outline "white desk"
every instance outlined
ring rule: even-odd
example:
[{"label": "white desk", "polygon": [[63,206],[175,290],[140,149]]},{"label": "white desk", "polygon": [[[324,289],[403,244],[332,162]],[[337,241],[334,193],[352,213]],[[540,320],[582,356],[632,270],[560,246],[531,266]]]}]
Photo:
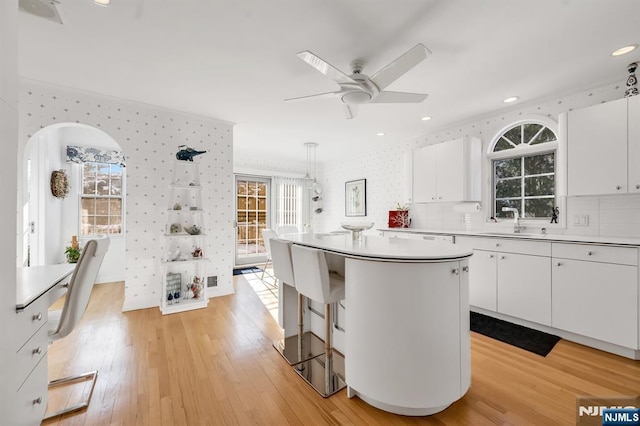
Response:
[{"label": "white desk", "polygon": [[343,259],[346,289],[345,348],[345,378],[349,397],[357,396],[369,404],[389,412],[406,415],[429,415],[443,410],[466,393],[470,385],[470,349],[468,271],[468,259],[473,252],[445,242],[366,236],[359,241],[353,241],[350,234],[288,234],[281,237],[300,245],[321,249]]},{"label": "white desk", "polygon": [[23,268],[17,268],[17,298],[16,302],[17,328],[16,360],[15,364],[17,397],[16,402],[19,415],[18,424],[25,425],[40,424],[46,410],[48,381],[47,372],[47,356],[48,342],[47,311],[51,303],[57,298],[54,294],[59,295],[59,291],[69,280],[76,265],[70,264],[61,264]]}]

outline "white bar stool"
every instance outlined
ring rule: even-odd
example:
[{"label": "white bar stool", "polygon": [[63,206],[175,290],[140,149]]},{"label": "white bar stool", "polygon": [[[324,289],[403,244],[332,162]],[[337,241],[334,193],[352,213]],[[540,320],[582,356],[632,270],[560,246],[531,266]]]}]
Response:
[{"label": "white bar stool", "polygon": [[[285,329],[285,338],[274,342],[273,345],[291,366],[302,362],[323,354],[324,350],[322,340],[310,332],[304,332],[303,307],[304,301],[304,297],[301,293],[297,293],[297,329],[296,334],[286,337],[286,326]],[[290,287],[295,289],[295,282],[291,254],[291,247],[292,243],[274,238],[270,240],[273,272],[276,279]],[[279,308],[283,309],[283,303],[281,303]]]},{"label": "white bar stool", "polygon": [[345,298],[345,284],[344,277],[334,272],[330,272],[326,260],[325,253],[321,250],[305,247],[298,245],[293,245],[291,249],[294,273],[296,278],[296,288],[300,294],[325,305],[325,354],[300,364],[295,367],[299,375],[324,397],[327,397],[346,387],[344,373],[344,357],[334,351],[331,343],[332,327],[331,305]]}]

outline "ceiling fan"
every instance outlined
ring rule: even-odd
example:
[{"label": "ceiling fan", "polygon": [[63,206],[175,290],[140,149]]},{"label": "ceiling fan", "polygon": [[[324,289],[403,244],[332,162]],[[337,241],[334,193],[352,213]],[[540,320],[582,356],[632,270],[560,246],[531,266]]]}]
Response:
[{"label": "ceiling fan", "polygon": [[384,89],[422,61],[432,52],[422,44],[418,44],[370,77],[362,72],[365,63],[359,59],[351,62],[352,75],[347,75],[338,69],[309,51],[298,52],[297,56],[317,70],[333,80],[339,85],[340,89],[337,91],[287,99],[285,101],[301,100],[318,98],[337,97],[344,103],[347,118],[352,119],[357,115],[358,105],[369,103],[418,103],[424,101],[428,95],[426,94],[386,91]]}]

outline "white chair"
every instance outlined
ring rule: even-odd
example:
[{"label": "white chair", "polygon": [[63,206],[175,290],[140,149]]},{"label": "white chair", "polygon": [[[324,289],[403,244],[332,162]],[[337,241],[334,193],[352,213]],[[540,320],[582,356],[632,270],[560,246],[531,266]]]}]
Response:
[{"label": "white chair", "polygon": [[[304,332],[304,314],[303,309],[304,297],[301,293],[297,292],[297,330],[296,334],[274,342],[273,345],[290,365],[295,365],[320,355],[324,352],[321,340],[316,336],[310,332]],[[286,291],[288,287],[295,291],[295,281],[291,253],[291,249],[292,243],[278,239],[271,239],[271,247],[272,263],[275,278],[286,285],[282,287],[282,295]],[[280,300],[280,309],[285,309],[284,301]]]},{"label": "white chair", "polygon": [[[263,241],[265,249],[266,255],[266,260],[262,270],[261,279],[264,283],[264,278],[265,272],[268,266],[272,261],[270,243],[271,239],[277,238],[278,234],[274,231],[270,229],[264,229],[262,232]],[[274,277],[267,273],[270,276],[275,279]]]},{"label": "white chair", "polygon": [[[325,322],[325,354],[298,365],[295,370],[325,398],[346,387],[344,379],[344,372],[337,372],[334,368],[334,356],[339,356],[334,351],[331,343],[332,331],[331,305],[345,298],[345,284],[344,277],[333,271],[329,271],[325,254],[322,250],[297,245],[293,245],[291,249],[296,287],[299,293],[314,301],[325,304],[324,316]],[[340,357],[342,362],[344,357]]]},{"label": "white chair", "polygon": [[[47,325],[49,329],[49,341],[51,342],[65,337],[73,331],[81,319],[87,307],[97,275],[110,243],[109,237],[90,241],[85,244],[70,281],[68,290],[62,311],[55,311],[50,314]],[[98,371],[92,371],[87,373],[55,380],[48,383],[50,388],[62,384],[83,380],[91,380],[91,386],[87,399],[80,403],[49,414],[45,414],[44,420],[87,408],[91,399],[97,378]]]}]

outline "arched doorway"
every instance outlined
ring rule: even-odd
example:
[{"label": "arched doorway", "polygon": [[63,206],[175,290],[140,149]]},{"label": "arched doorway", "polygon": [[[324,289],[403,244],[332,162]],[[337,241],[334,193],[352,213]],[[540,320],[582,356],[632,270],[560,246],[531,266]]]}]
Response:
[{"label": "arched doorway", "polygon": [[[32,136],[25,146],[22,170],[22,233],[19,263],[26,265],[38,265],[62,263],[66,261],[64,252],[73,235],[79,236],[80,244],[97,234],[108,234],[112,240],[109,252],[105,259],[97,282],[123,281],[125,276],[124,266],[125,262],[124,209],[126,180],[123,165],[111,166],[98,155],[92,162],[68,162],[67,157],[67,146],[75,147],[93,152],[106,152],[121,151],[120,145],[104,131],[87,125],[75,123],[60,123],[43,128]],[[93,194],[100,206],[112,204],[107,214],[120,215],[119,225],[108,227],[102,226],[88,227],[86,223],[88,217],[95,222],[97,214],[99,221],[104,213],[95,206],[92,211],[86,207],[91,200],[91,191],[87,189],[93,182],[99,190]],[[63,171],[68,181],[68,194],[62,198],[54,196],[51,186],[51,175],[57,171]],[[92,176],[88,176],[87,170],[96,170]],[[103,175],[107,169],[107,184]]]}]

